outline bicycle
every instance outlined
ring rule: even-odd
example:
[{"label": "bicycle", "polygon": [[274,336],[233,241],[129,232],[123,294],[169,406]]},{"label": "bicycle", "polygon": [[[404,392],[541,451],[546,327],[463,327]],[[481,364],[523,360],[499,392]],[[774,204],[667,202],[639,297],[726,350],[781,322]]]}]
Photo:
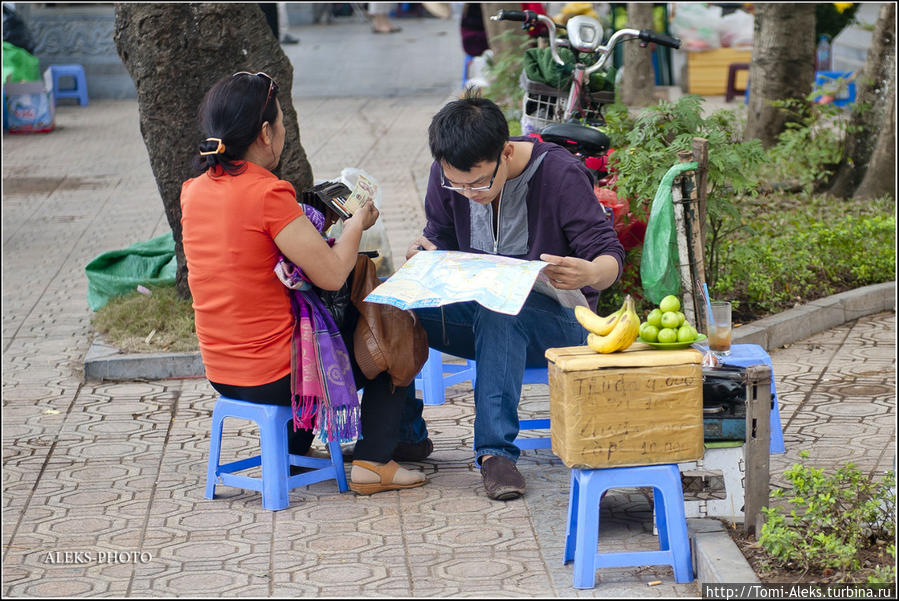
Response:
[{"label": "bicycle", "polygon": [[[615,102],[614,91],[589,92],[586,82],[593,73],[605,67],[617,45],[625,41],[640,40],[642,47],[654,43],[677,49],[681,44],[681,40],[648,30],[620,29],[611,36],[607,44],[602,45],[603,29],[597,18],[581,15],[572,17],[563,27],[548,17],[529,10],[503,10],[489,18],[493,20],[521,21],[523,30],[533,30],[541,23],[546,26],[552,60],[558,65],[565,66],[565,62],[559,55],[558,48],[567,47],[572,52],[575,62],[568,91],[530,80],[524,69],[521,76],[521,85],[525,92],[522,105],[523,123],[522,133],[527,135],[536,133],[539,139],[561,145],[583,161],[587,167],[595,171],[600,180],[606,177],[607,159],[610,143],[608,136],[599,129],[605,122],[602,112],[605,106]],[[566,29],[567,40],[557,37],[557,28]],[[585,54],[596,58],[589,66],[581,59]],[[526,131],[525,119],[532,124],[534,131]]]}]

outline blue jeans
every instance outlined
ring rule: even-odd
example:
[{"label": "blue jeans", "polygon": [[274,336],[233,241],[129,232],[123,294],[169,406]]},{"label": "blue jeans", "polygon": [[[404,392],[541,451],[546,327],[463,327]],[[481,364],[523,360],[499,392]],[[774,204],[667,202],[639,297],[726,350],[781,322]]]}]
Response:
[{"label": "blue jeans", "polygon": [[[430,347],[455,356],[476,360],[475,410],[474,437],[478,464],[482,455],[498,455],[517,461],[521,450],[513,443],[519,432],[518,407],[525,367],[546,367],[545,352],[547,348],[583,345],[586,341],[586,332],[575,319],[573,310],[563,307],[545,295],[532,291],[518,315],[507,315],[491,311],[474,302],[457,303],[438,308],[418,309],[414,310],[427,333]],[[400,440],[406,442],[417,442],[427,437],[427,429],[422,416],[423,402],[410,396],[402,414]]]}]

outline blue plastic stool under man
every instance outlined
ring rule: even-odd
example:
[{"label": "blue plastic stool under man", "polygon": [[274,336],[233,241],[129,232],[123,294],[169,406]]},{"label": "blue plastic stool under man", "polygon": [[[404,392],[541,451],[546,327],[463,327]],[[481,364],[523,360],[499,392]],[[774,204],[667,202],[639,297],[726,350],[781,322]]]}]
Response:
[{"label": "blue plastic stool under man", "polygon": [[[83,66],[79,64],[66,64],[62,65],[51,65],[49,68],[51,74],[55,104],[58,104],[59,98],[77,98],[80,106],[88,106],[88,95],[86,78]],[[61,77],[72,77],[74,80],[74,87],[70,88],[62,89],[59,84]]]},{"label": "blue plastic stool under man", "polygon": [[[217,484],[258,491],[262,493],[262,504],[265,509],[274,511],[286,508],[289,502],[289,491],[295,488],[330,479],[336,479],[339,491],[344,492],[348,489],[340,446],[338,442],[329,443],[329,459],[288,454],[287,425],[292,418],[292,407],[242,401],[220,396],[213,410],[205,498],[212,499]],[[223,423],[225,417],[235,417],[254,421],[258,424],[260,440],[260,455],[224,464],[219,464]],[[233,473],[262,465],[261,479],[239,475]],[[311,471],[290,477],[290,465],[315,468]]]},{"label": "blue plastic stool under man", "polygon": [[[658,565],[672,565],[676,583],[687,583],[693,580],[691,552],[686,522],[680,472],[676,464],[594,469],[572,469],[564,559],[564,564],[573,560],[573,588],[594,588],[596,570],[600,568]],[[611,488],[653,487],[655,516],[659,540],[659,550],[609,553],[597,553],[598,546],[600,501],[603,494]]]},{"label": "blue plastic stool under man", "polygon": [[[416,389],[422,391],[424,405],[442,405],[445,401],[445,388],[466,381],[470,380],[473,388],[476,380],[476,362],[468,359],[466,365],[452,364],[444,364],[442,352],[431,348],[429,352],[429,357],[419,374],[415,380]],[[548,384],[548,373],[546,367],[525,368],[522,384]],[[551,448],[551,438],[548,436],[540,438],[517,438],[514,443],[521,449],[534,449]],[[550,429],[550,418],[538,419],[520,420],[519,426],[520,430],[544,429]]]}]

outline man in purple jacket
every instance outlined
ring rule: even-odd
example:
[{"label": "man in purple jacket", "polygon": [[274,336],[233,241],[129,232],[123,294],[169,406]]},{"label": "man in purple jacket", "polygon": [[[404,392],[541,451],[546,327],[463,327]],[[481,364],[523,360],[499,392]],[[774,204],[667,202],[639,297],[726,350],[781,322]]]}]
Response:
[{"label": "man in purple jacket", "polygon": [[[425,204],[427,222],[423,234],[408,247],[407,260],[417,252],[439,249],[492,254],[551,263],[543,270],[554,287],[561,290],[581,290],[591,308],[595,309],[599,293],[620,278],[625,252],[595,196],[592,175],[579,160],[562,147],[530,138],[510,138],[505,116],[492,101],[470,96],[449,103],[436,114],[429,128],[429,143],[433,158]],[[532,291],[518,315],[495,313],[474,302],[457,303],[438,308],[415,310],[428,334],[430,346],[450,354],[476,360],[474,440],[477,458],[488,497],[500,500],[515,499],[524,493],[526,483],[515,465],[521,450],[513,443],[519,431],[518,406],[525,367],[546,366],[545,349],[586,344],[586,332],[576,321],[573,310],[540,292]],[[421,400],[407,408],[403,439],[430,443],[421,413]]]}]

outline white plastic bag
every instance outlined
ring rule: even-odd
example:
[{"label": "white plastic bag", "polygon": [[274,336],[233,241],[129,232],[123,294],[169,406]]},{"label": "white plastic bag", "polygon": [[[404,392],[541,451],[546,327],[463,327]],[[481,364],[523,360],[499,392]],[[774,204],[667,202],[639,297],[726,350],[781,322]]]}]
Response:
[{"label": "white plastic bag", "polygon": [[671,33],[682,40],[682,50],[695,52],[700,51],[717,49],[721,46],[719,33],[719,29],[722,18],[722,10],[721,6],[706,5],[699,3],[675,3],[673,15],[671,21]]},{"label": "white plastic bag", "polygon": [[719,38],[722,47],[752,47],[753,43],[754,23],[754,19],[752,15],[742,10],[737,10],[727,15],[723,16],[719,25]]},{"label": "white plastic bag", "polygon": [[[378,258],[374,260],[378,268],[378,276],[391,275],[393,271],[392,252],[390,248],[383,219],[379,218],[377,222],[362,234],[359,249],[363,251],[377,250],[379,254]],[[347,167],[341,170],[339,180],[352,191],[360,174],[369,180],[377,186],[374,203],[379,212],[382,210],[382,195],[381,188],[376,178],[360,168]],[[337,238],[342,232],[342,222],[339,221],[328,230],[328,235]]]}]

